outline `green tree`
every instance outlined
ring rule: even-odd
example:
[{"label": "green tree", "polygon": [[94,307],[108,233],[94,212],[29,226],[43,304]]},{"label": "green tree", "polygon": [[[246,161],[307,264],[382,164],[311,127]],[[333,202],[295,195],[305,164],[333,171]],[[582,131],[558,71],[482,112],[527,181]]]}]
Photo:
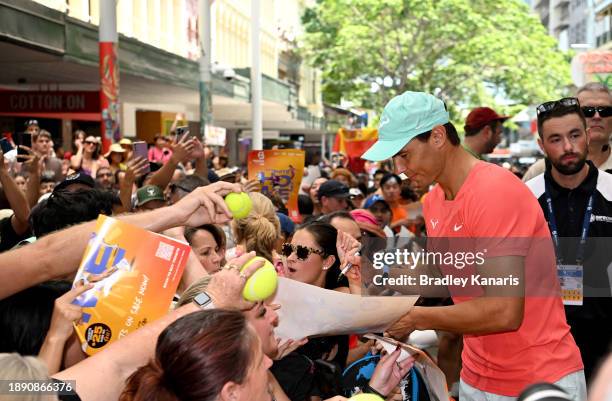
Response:
[{"label": "green tree", "polygon": [[443,98],[456,119],[458,109],[484,104],[494,105],[494,97],[500,96],[520,104],[532,104],[560,97],[570,84],[570,55],[559,51],[555,39],[549,36],[541,23],[522,0],[318,0],[314,7],[307,8],[303,16],[305,30],[303,50],[308,60],[323,71],[325,101],[336,103],[343,97],[363,106],[380,110],[392,97],[407,90],[423,91],[433,93]]}]

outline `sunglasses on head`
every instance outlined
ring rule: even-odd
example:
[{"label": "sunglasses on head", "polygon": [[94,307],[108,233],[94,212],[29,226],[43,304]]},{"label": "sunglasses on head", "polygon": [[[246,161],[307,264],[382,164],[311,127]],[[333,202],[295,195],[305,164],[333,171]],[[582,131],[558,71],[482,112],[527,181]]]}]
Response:
[{"label": "sunglasses on head", "polygon": [[313,248],[301,245],[295,245],[288,243],[284,243],[282,246],[282,252],[283,256],[288,257],[295,252],[298,259],[303,261],[307,259],[311,253],[314,253],[322,256],[325,252]]},{"label": "sunglasses on head", "polygon": [[585,106],[581,107],[583,113],[585,117],[590,118],[594,116],[596,112],[599,113],[600,117],[604,118],[612,116],[612,106]]},{"label": "sunglasses on head", "polygon": [[547,102],[541,104],[536,108],[537,116],[538,118],[542,115],[550,112],[559,108],[574,109],[579,110],[580,106],[578,99],[574,97],[570,97],[566,98],[563,98],[559,100]]}]

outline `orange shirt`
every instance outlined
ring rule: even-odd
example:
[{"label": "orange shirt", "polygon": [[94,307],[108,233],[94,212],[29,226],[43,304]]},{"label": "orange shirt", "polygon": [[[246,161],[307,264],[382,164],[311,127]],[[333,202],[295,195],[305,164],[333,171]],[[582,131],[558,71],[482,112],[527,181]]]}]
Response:
[{"label": "orange shirt", "polygon": [[[525,257],[526,292],[523,322],[517,331],[484,335],[464,335],[463,364],[461,377],[466,383],[480,390],[500,395],[515,397],[530,384],[541,382],[555,382],[568,374],[584,369],[581,357],[567,323],[561,298],[553,295],[543,296],[534,295],[533,288],[548,282],[551,288],[558,288],[553,247],[542,247],[543,243],[550,245],[550,232],[540,206],[527,187],[513,174],[502,168],[489,163],[479,162],[471,171],[454,200],[446,200],[444,193],[438,184],[429,194],[423,203],[428,237],[483,238],[495,239],[495,250],[486,257],[512,255]],[[531,280],[531,291],[529,277],[548,275],[546,281]],[[456,296],[452,297],[456,304],[473,298]],[[551,255],[543,258],[542,253]]]},{"label": "orange shirt", "polygon": [[388,202],[393,214],[392,217],[391,223],[395,223],[395,222],[400,220],[405,219],[408,217],[408,212],[406,208],[401,204],[398,202],[390,203]]}]

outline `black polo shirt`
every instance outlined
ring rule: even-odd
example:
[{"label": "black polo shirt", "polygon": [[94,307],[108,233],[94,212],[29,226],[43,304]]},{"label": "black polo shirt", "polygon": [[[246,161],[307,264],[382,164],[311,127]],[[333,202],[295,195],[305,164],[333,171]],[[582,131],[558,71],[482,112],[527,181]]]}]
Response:
[{"label": "black polo shirt", "polygon": [[577,344],[580,348],[585,366],[585,373],[588,378],[593,371],[601,355],[606,355],[612,338],[612,292],[610,288],[612,269],[608,269],[612,262],[612,244],[610,240],[612,236],[612,174],[599,170],[588,160],[589,170],[587,176],[577,188],[572,189],[564,188],[554,181],[549,162],[544,174],[540,174],[526,183],[537,198],[547,220],[550,221],[549,210],[547,205],[546,186],[549,188],[560,241],[558,252],[564,264],[575,264],[577,250],[589,197],[593,195],[593,206],[588,233],[588,238],[584,253],[584,302],[582,306],[565,306],[567,320]]}]

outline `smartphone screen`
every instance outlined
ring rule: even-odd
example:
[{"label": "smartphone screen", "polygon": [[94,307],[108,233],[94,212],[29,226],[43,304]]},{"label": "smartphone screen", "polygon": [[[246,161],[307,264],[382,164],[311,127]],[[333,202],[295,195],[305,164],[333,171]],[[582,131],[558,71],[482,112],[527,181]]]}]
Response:
[{"label": "smartphone screen", "polygon": [[[19,146],[20,145],[25,146],[31,149],[32,147],[32,135],[28,133],[18,133],[17,136],[17,145]],[[24,149],[18,147],[18,152],[16,153],[19,155],[28,155],[28,152]]]},{"label": "smartphone screen", "polygon": [[11,143],[6,138],[2,138],[0,141],[0,147],[3,153],[5,154],[13,150],[13,147]]},{"label": "smartphone screen", "polygon": [[[146,161],[148,158],[148,147],[146,143],[142,141],[138,141],[133,143],[134,158],[135,157],[141,157],[145,159]],[[151,172],[150,171],[150,167],[147,167],[145,171],[145,173]]]}]

